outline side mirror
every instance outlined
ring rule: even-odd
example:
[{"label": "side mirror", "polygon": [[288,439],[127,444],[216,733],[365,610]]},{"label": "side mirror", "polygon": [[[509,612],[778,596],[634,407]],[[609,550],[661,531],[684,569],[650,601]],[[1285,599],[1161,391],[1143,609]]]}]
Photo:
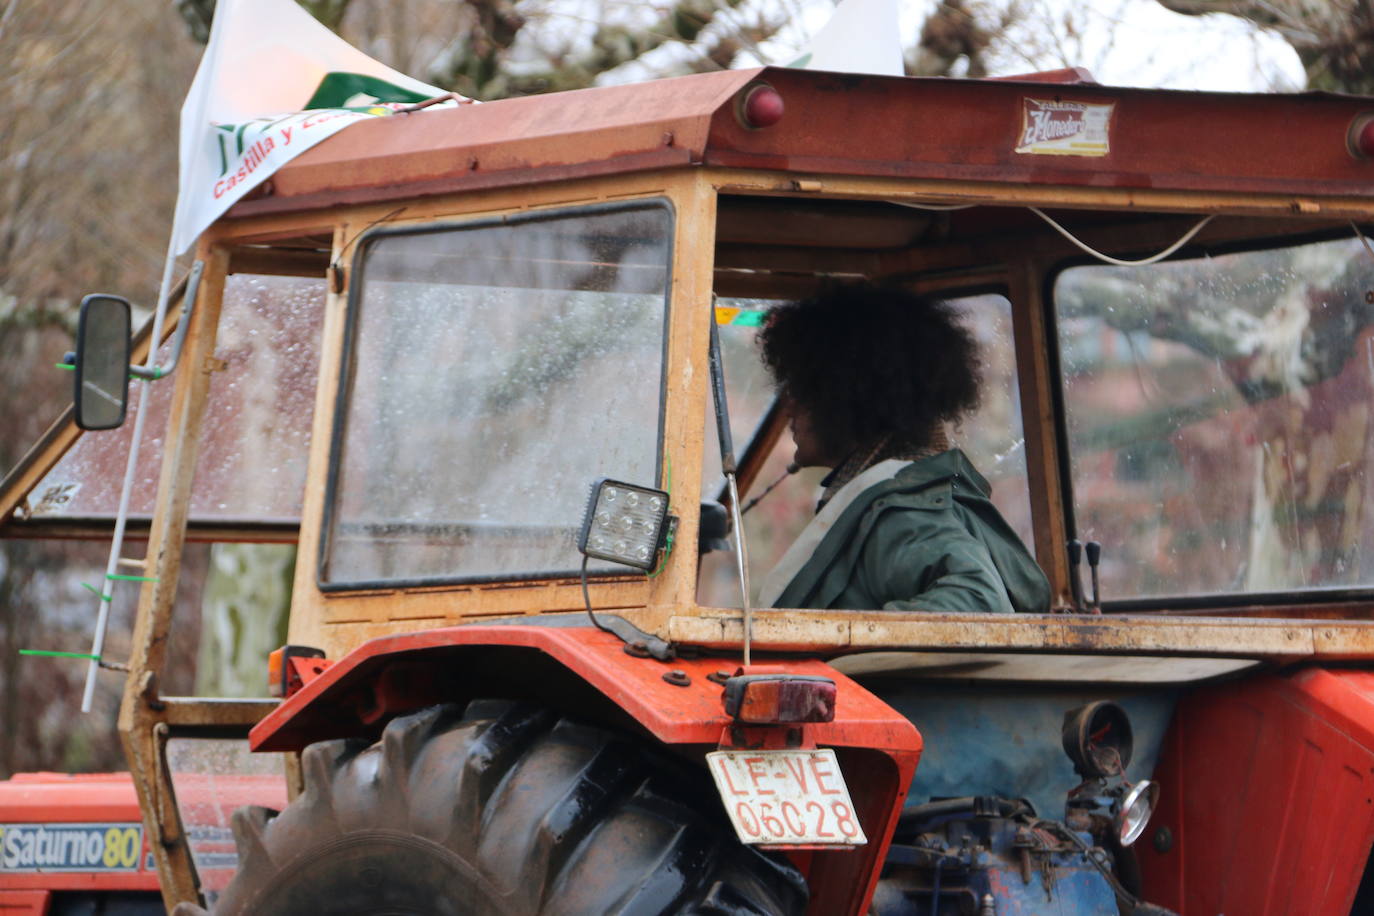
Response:
[{"label": "side mirror", "polygon": [[129,363],[131,348],[131,307],[127,300],[116,296],[95,294],[84,297],[80,309],[74,365],[75,385],[75,423],[83,430],[102,430],[116,428],[124,422],[128,398]]}]

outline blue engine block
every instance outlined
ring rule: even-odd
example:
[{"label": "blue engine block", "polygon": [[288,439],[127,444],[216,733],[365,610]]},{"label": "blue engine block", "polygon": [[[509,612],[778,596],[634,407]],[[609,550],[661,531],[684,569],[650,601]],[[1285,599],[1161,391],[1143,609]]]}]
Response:
[{"label": "blue engine block", "polygon": [[882,879],[874,898],[872,913],[885,916],[1120,916],[1116,894],[1103,872],[1112,870],[1112,859],[1106,851],[1094,847],[1091,834],[1069,830],[1063,823],[1040,820],[1027,803],[993,798],[965,798],[933,802],[904,817],[885,864]]}]

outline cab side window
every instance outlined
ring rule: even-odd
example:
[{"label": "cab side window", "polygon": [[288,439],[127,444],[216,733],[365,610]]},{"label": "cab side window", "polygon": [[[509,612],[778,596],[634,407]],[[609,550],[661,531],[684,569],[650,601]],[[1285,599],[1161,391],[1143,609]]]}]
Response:
[{"label": "cab side window", "polygon": [[[951,444],[963,449],[992,485],[992,501],[1033,553],[1033,544],[1019,391],[1016,374],[1010,302],[999,293],[948,297],[978,342],[983,365],[983,389],[981,407],[950,432]],[[750,491],[740,501],[746,507],[772,483],[778,486],[744,516],[752,585],[755,591],[814,514],[824,468],[808,468],[787,476],[795,447],[785,431],[770,453]],[[718,299],[717,313],[734,442],[738,453],[751,440],[773,401],[773,385],[759,357],[756,337],[768,309],[778,304],[766,299]],[[703,555],[697,601],[706,606],[738,606],[739,588],[732,554],[724,550]],[[703,499],[715,498],[723,488],[712,408],[708,402],[703,471]]]},{"label": "cab side window", "polygon": [[1076,526],[1079,537],[1103,543],[1102,590],[1108,599],[1151,599],[1166,596],[1273,593],[1302,589],[1336,589],[1374,586],[1374,512],[1369,491],[1374,461],[1374,293],[1374,257],[1354,238],[1291,247],[1231,253],[1137,268],[1091,265],[1063,269],[1054,283]]}]

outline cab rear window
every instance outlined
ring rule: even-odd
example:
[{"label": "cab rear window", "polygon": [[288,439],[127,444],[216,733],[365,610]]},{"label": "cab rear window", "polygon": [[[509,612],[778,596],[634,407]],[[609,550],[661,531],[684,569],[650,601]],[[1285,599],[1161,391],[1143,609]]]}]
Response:
[{"label": "cab rear window", "polygon": [[1133,267],[1086,265],[1060,271],[1054,283],[1076,530],[1081,539],[1101,542],[1103,595],[1107,599],[1359,589],[1374,586],[1374,422],[1374,255],[1357,239],[1351,238]]}]

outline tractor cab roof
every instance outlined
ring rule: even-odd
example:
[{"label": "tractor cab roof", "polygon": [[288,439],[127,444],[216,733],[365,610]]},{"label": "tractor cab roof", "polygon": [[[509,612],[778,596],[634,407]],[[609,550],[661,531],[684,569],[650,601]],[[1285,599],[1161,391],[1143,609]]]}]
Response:
[{"label": "tractor cab roof", "polygon": [[[238,217],[648,170],[709,166],[774,172],[804,184],[778,190],[805,190],[808,176],[826,175],[1024,185],[1330,196],[1367,194],[1374,189],[1374,163],[1359,149],[1359,134],[1374,113],[1374,99],[1327,94],[1267,95],[1116,88],[1083,81],[1081,70],[1002,80],[860,76],[781,68],[727,71],[521,98],[372,120],[352,127],[293,160],[228,215]],[[760,83],[774,88],[784,104],[781,119],[767,127],[749,127],[741,106]],[[1061,141],[1086,119],[1098,124],[1093,142],[1073,149]]]}]

